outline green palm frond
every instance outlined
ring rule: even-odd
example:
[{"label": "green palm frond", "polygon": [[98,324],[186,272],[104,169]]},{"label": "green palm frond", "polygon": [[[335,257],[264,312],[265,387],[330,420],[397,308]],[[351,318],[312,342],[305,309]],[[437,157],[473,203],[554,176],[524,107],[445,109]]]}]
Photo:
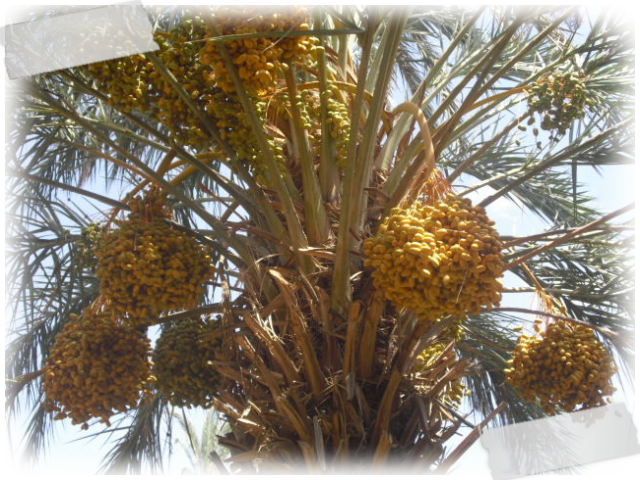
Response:
[{"label": "green palm frond", "polygon": [[123,418],[122,422],[126,427],[126,433],[118,440],[110,451],[105,457],[101,470],[108,474],[140,474],[147,465],[154,472],[161,472],[164,463],[163,446],[165,442],[162,436],[162,424],[166,409],[164,402],[159,396],[154,398],[144,399],[141,405],[130,418]]}]

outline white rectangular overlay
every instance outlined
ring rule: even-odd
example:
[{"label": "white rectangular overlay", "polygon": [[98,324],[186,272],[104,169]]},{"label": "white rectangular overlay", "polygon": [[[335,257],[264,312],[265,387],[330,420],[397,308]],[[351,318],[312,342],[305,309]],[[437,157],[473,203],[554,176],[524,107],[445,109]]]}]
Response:
[{"label": "white rectangular overlay", "polygon": [[489,451],[489,465],[494,479],[500,480],[532,475],[568,467],[574,467],[640,453],[636,430],[631,417],[623,404],[613,404],[605,406],[486,430],[481,437],[482,445]]},{"label": "white rectangular overlay", "polygon": [[155,50],[159,48],[153,39],[152,26],[147,13],[142,6],[129,4],[107,6],[61,15],[52,15],[36,20],[7,26],[5,30],[5,52],[8,75],[12,79],[63,69]]}]

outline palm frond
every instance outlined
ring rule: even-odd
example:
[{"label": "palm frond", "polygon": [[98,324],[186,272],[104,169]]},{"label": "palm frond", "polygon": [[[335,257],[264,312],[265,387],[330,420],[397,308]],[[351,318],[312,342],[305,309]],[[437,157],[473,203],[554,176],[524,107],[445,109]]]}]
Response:
[{"label": "palm frond", "polygon": [[[152,398],[144,398],[132,417],[125,433],[105,457],[101,470],[108,474],[141,474],[143,466],[148,466],[152,472],[157,472],[162,470],[164,459],[162,447],[165,442],[162,435],[162,420],[166,405],[160,397],[156,396]],[[129,418],[124,417],[121,422],[126,422]]]}]

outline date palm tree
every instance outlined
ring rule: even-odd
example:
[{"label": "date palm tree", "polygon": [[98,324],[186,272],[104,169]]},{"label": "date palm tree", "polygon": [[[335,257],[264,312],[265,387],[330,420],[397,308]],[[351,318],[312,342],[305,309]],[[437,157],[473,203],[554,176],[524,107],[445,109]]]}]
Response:
[{"label": "date palm tree", "polygon": [[[116,436],[102,464],[105,471],[159,470],[165,461],[165,433],[175,408],[193,405],[216,409],[231,426],[218,440],[232,455],[216,465],[233,473],[303,470],[313,472],[392,467],[447,472],[485,427],[529,420],[557,412],[548,394],[528,396],[506,379],[522,328],[531,335],[559,325],[586,326],[628,380],[633,367],[633,325],[631,204],[609,212],[596,208],[581,179],[589,168],[606,174],[611,166],[630,164],[633,133],[633,67],[631,34],[620,17],[605,12],[593,19],[580,7],[469,8],[290,8],[276,12],[226,7],[192,11],[175,8],[149,10],[159,51],[12,81],[7,90],[13,99],[6,146],[9,323],[6,354],[7,412],[22,416],[22,405],[30,407],[24,440],[32,459],[42,456],[56,419],[55,374],[68,360],[54,361],[73,328],[93,328],[106,318],[156,342],[156,349],[193,369],[164,379],[160,353],[131,407],[109,419],[95,414],[85,423],[98,436]],[[498,235],[483,211],[498,201],[516,204],[542,225],[533,235]],[[134,261],[152,263],[160,258],[165,291],[149,285],[141,313],[149,266],[137,272],[136,285],[123,284]],[[140,259],[138,246],[168,241],[184,245]],[[77,387],[64,388],[65,395],[91,389],[92,370],[76,370]],[[213,266],[204,278],[179,273],[201,263],[200,251]],[[146,215],[159,218],[156,235],[130,226]],[[540,308],[523,308],[521,296],[537,296]],[[209,333],[189,337],[193,320]],[[86,421],[72,407],[63,414],[82,424]],[[129,228],[136,238],[113,247]],[[461,444],[454,435],[477,425]],[[108,375],[119,361],[117,355],[101,375]],[[472,253],[486,243],[494,253]],[[178,396],[179,385],[192,388]]]}]

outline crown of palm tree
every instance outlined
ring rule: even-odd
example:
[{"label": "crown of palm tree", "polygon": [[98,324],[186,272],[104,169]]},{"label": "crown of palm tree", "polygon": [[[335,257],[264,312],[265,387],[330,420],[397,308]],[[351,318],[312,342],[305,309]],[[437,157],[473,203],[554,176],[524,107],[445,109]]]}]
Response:
[{"label": "crown of palm tree", "polygon": [[[45,409],[41,374],[58,333],[86,308],[109,310],[115,302],[101,288],[92,254],[106,236],[124,225],[134,197],[156,188],[164,193],[173,216],[160,221],[173,236],[190,239],[209,252],[215,267],[196,306],[169,302],[136,326],[152,337],[187,319],[202,318],[216,323],[216,348],[201,368],[217,369],[212,404],[232,427],[218,441],[232,453],[225,466],[235,472],[280,470],[302,465],[310,471],[333,471],[347,464],[359,469],[396,464],[445,472],[477,437],[477,430],[454,449],[450,440],[467,426],[511,423],[545,416],[540,401],[526,402],[504,376],[521,328],[533,329],[533,318],[590,326],[625,375],[633,367],[633,325],[631,204],[610,212],[597,209],[580,178],[589,167],[606,173],[608,166],[630,164],[633,135],[633,48],[619,18],[604,13],[592,23],[581,8],[433,8],[331,7],[269,11],[224,7],[192,11],[176,8],[150,10],[160,51],[13,81],[7,91],[14,99],[7,140],[9,262],[7,268],[11,314],[6,361],[8,412],[17,415],[23,402],[33,408],[24,434],[29,453],[39,458],[53,429],[53,418]],[[163,433],[175,407],[150,382],[139,405],[96,433],[119,435],[104,461],[105,471],[159,469],[165,461]],[[479,212],[501,201],[513,202],[543,225],[531,236],[493,235],[487,219],[474,226],[480,212],[435,228],[431,217],[416,219],[417,230],[431,250],[408,241],[400,219],[394,234],[380,230],[394,214],[410,222],[422,212],[440,210],[451,216],[463,207],[439,206],[450,195],[473,198]],[[502,252],[490,259],[473,237],[481,229]],[[478,273],[449,275],[444,268],[462,268],[465,253]],[[479,279],[497,264],[506,286]],[[134,298],[146,280],[119,285]],[[362,244],[381,245],[379,263]],[[540,308],[522,307],[532,293],[538,297]],[[410,295],[426,295],[431,301],[403,303]],[[392,268],[387,276],[375,272],[386,260]],[[157,268],[182,271],[174,260]],[[442,285],[461,281],[457,296],[454,289]]]}]

